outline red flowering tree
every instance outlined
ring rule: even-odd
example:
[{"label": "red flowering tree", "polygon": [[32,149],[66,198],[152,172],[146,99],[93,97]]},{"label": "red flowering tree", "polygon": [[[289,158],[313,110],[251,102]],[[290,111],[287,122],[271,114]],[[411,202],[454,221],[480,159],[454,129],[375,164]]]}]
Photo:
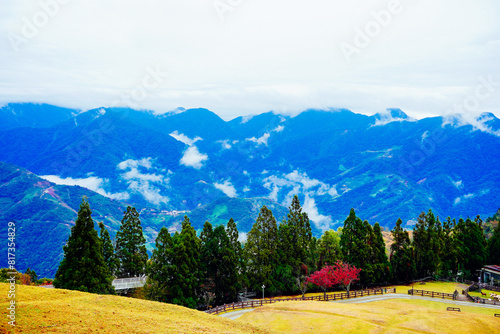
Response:
[{"label": "red flowering tree", "polygon": [[325,265],[321,270],[317,271],[312,274],[307,278],[307,282],[312,283],[316,285],[321,288],[324,292],[324,297],[326,300],[326,290],[336,284],[332,273],[333,271],[333,267],[328,265]]},{"label": "red flowering tree", "polygon": [[324,297],[326,300],[326,290],[331,287],[335,285],[340,285],[346,288],[349,293],[350,284],[358,280],[361,270],[347,263],[341,261],[337,261],[333,266],[325,265],[321,270],[317,271],[312,274],[307,278],[307,282],[312,283],[316,285],[321,288],[324,292]]},{"label": "red flowering tree", "polygon": [[350,284],[358,280],[359,280],[359,274],[361,270],[352,265],[345,263],[341,261],[338,261],[334,264],[332,272],[333,280],[335,284],[339,284],[343,286],[349,293]]}]

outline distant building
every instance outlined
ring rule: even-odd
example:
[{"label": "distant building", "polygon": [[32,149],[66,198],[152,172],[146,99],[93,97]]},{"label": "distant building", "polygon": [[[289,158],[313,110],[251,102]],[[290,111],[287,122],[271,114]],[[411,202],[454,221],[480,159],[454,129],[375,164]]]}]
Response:
[{"label": "distant building", "polygon": [[496,282],[497,284],[500,283],[500,265],[485,265],[481,270],[481,282],[493,285],[492,283]]}]

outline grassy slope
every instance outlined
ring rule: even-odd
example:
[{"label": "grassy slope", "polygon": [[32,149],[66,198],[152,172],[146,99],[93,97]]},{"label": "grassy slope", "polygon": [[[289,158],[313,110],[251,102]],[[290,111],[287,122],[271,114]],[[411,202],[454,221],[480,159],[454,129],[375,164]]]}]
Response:
[{"label": "grassy slope", "polygon": [[272,332],[251,324],[238,323],[201,312],[173,305],[161,303],[115,296],[106,296],[66,290],[51,289],[29,286],[17,286],[17,326],[13,329],[7,323],[8,284],[0,283],[0,308],[2,312],[2,318],[0,322],[0,333],[98,333],[266,333]]},{"label": "grassy slope", "polygon": [[270,305],[258,308],[254,311],[243,315],[235,322],[264,326],[270,329],[285,333],[413,333],[417,332],[426,333],[496,333],[500,327],[500,318],[495,318],[493,313],[499,313],[499,310],[488,309],[469,306],[460,306],[462,312],[452,312],[446,311],[447,304],[417,300],[387,300],[361,304],[351,304],[316,302],[287,302]]}]

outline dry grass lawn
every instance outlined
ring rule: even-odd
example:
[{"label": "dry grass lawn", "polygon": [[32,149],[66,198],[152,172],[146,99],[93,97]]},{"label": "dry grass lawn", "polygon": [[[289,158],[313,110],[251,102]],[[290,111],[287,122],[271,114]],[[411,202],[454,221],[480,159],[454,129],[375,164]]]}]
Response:
[{"label": "dry grass lawn", "polygon": [[418,290],[422,290],[438,292],[447,293],[453,293],[456,289],[460,294],[463,290],[469,286],[466,284],[450,282],[442,282],[438,281],[436,282],[427,282],[423,284],[417,282],[411,285],[405,286],[391,286],[396,288],[397,293],[402,293],[406,294],[411,288]]},{"label": "dry grass lawn", "polygon": [[416,333],[472,333],[476,334],[485,333],[491,334],[500,332],[500,318],[493,317],[499,310],[480,308],[469,306],[460,306],[462,312],[455,312],[445,311],[449,304],[419,300],[394,300],[390,300],[359,304],[352,304],[320,302],[286,302],[264,306],[242,316],[236,322],[261,326],[283,333]]},{"label": "dry grass lawn", "polygon": [[7,314],[9,284],[0,283],[0,306],[2,315],[0,321],[0,333],[138,333],[272,333],[272,331],[254,325],[236,322],[182,307],[168,304],[115,296],[106,296],[66,290],[52,289],[30,286],[17,286],[17,294],[16,327],[12,328],[8,323]]}]

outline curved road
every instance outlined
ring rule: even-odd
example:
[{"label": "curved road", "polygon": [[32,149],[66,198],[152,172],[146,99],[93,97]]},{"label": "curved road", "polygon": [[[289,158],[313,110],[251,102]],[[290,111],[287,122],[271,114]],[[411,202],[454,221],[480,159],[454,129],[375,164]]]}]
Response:
[{"label": "curved road", "polygon": [[[366,303],[383,300],[396,299],[418,299],[456,305],[478,307],[497,309],[500,309],[500,305],[494,305],[475,303],[463,301],[458,301],[443,299],[427,297],[417,296],[412,296],[404,294],[394,294],[392,293],[390,294],[361,297],[349,299],[340,300],[336,301],[329,301],[335,303]],[[240,310],[218,315],[233,320],[237,319],[245,313],[250,312],[254,310],[254,308]]]}]

